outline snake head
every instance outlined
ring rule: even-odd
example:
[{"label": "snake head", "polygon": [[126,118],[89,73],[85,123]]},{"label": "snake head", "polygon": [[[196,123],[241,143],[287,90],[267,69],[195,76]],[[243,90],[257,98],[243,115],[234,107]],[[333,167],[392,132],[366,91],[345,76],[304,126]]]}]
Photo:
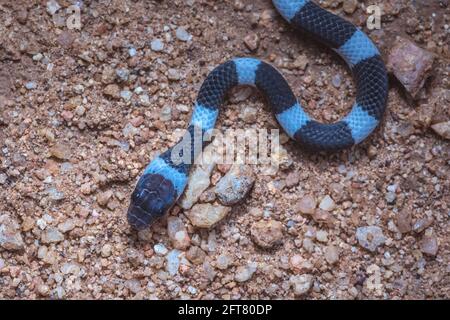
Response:
[{"label": "snake head", "polygon": [[139,180],[131,196],[130,204],[127,215],[128,223],[135,229],[142,230],[148,227],[156,220],[164,215],[172,206],[176,200],[176,191],[171,181],[159,174],[148,173],[142,176]]}]

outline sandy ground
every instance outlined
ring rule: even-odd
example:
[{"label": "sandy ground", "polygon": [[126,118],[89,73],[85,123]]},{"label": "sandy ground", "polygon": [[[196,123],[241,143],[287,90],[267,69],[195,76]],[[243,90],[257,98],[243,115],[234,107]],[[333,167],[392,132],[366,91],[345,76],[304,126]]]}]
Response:
[{"label": "sandy ground", "polygon": [[[320,121],[333,122],[347,113],[355,97],[355,88],[346,65],[330,50],[293,31],[276,12],[268,0],[81,1],[81,30],[69,29],[64,20],[50,14],[57,6],[51,1],[10,1],[0,0],[0,298],[129,299],[279,299],[393,299],[450,298],[450,215],[449,142],[429,129],[431,123],[450,120],[448,27],[450,14],[447,1],[386,1],[381,30],[368,31],[365,27],[367,1],[322,1],[321,5],[362,27],[380,47],[385,60],[398,35],[436,55],[433,68],[417,100],[413,100],[392,76],[388,108],[382,126],[361,145],[334,155],[309,154],[290,141],[282,140],[288,156],[286,164],[273,175],[256,174],[255,184],[249,196],[212,229],[194,228],[187,211],[176,206],[170,214],[180,218],[188,235],[180,250],[174,250],[173,236],[169,236],[166,219],[138,235],[130,229],[125,218],[129,197],[142,170],[157,152],[163,151],[176,141],[176,133],[186,128],[198,89],[211,68],[235,56],[254,56],[273,63],[283,73],[308,112]],[[279,128],[263,99],[254,91],[245,102],[228,102],[219,119],[217,128]],[[382,241],[371,251],[363,247],[356,234],[368,226],[380,229]],[[313,219],[301,206],[306,197],[326,209],[314,209]],[[228,169],[220,165],[212,171],[210,191]],[[266,249],[262,249],[255,232],[274,240]],[[257,113],[257,117],[240,115],[244,107]],[[61,0],[59,13],[72,2]],[[329,194],[332,204],[321,201]],[[211,201],[205,195],[199,202]],[[316,216],[321,213],[326,223]]]}]

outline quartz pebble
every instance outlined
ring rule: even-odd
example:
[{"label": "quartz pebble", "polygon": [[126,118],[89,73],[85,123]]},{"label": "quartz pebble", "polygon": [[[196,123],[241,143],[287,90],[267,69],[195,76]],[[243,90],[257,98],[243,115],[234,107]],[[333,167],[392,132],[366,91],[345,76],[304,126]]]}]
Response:
[{"label": "quartz pebble", "polygon": [[159,39],[153,39],[150,44],[151,50],[155,51],[156,52],[162,51],[164,48],[164,43]]},{"label": "quartz pebble", "polygon": [[165,256],[168,252],[167,248],[162,244],[160,242],[159,244],[155,244],[153,248],[155,253],[158,255],[163,256]]},{"label": "quartz pebble", "polygon": [[61,7],[56,0],[48,0],[46,4],[46,8],[47,12],[51,15],[54,15]]},{"label": "quartz pebble", "polygon": [[5,215],[0,216],[0,247],[6,250],[13,251],[20,250],[24,250],[24,242],[21,234],[19,228],[19,224],[14,220],[5,214]]},{"label": "quartz pebble", "polygon": [[384,245],[386,239],[383,233],[381,228],[377,226],[368,226],[362,227],[357,228],[356,236],[359,243],[362,247],[372,252],[375,252],[379,246]]},{"label": "quartz pebble", "polygon": [[190,244],[190,238],[183,222],[180,218],[176,217],[169,217],[167,221],[167,226],[169,238],[171,239],[173,247],[180,250],[184,250],[188,248]]},{"label": "quartz pebble", "polygon": [[203,164],[199,164],[195,165],[189,176],[186,188],[182,196],[178,202],[183,209],[190,209],[196,203],[203,192],[209,187],[210,183],[210,177],[214,168],[216,164],[216,160],[214,152],[214,147],[212,143],[204,149],[203,154]]},{"label": "quartz pebble", "polygon": [[62,232],[62,233],[66,233],[74,229],[75,227],[75,223],[73,219],[68,219],[58,225],[58,230]]},{"label": "quartz pebble", "polygon": [[445,139],[450,140],[450,121],[446,121],[448,122],[437,123],[432,125],[431,127],[435,133],[436,133],[440,136]]},{"label": "quartz pebble", "polygon": [[42,242],[47,244],[52,243],[56,243],[60,242],[64,240],[64,236],[58,229],[51,227],[49,228],[47,228],[42,234],[41,238]]},{"label": "quartz pebble", "polygon": [[235,280],[238,282],[245,282],[251,279],[251,278],[256,271],[257,269],[257,264],[255,263],[250,263],[246,265],[238,267],[235,274]]},{"label": "quartz pebble", "polygon": [[101,250],[101,256],[105,258],[109,257],[110,256],[112,252],[112,248],[111,244],[108,243],[104,245],[103,246]]},{"label": "quartz pebble", "polygon": [[297,254],[296,254],[291,257],[289,261],[290,267],[293,272],[297,274],[300,273],[306,273],[311,271],[314,267],[312,263],[301,255]]},{"label": "quartz pebble", "polygon": [[233,263],[233,260],[231,256],[227,254],[222,254],[218,256],[216,260],[216,266],[218,269],[225,270]]},{"label": "quartz pebble", "polygon": [[309,274],[303,274],[301,275],[294,275],[290,277],[289,281],[294,290],[294,294],[299,297],[303,296],[309,292],[312,286],[313,282],[313,276]]},{"label": "quartz pebble", "polygon": [[167,272],[172,276],[176,275],[178,272],[180,264],[179,255],[180,257],[181,252],[175,249],[173,250],[171,250],[167,255]]},{"label": "quartz pebble", "polygon": [[169,80],[176,81],[181,79],[181,72],[180,74],[179,70],[172,68],[171,67],[168,71],[168,76]]},{"label": "quartz pebble", "polygon": [[316,201],[314,197],[310,195],[309,195],[302,197],[299,201],[296,206],[297,211],[304,214],[313,214],[315,210],[316,206]]},{"label": "quartz pebble", "polygon": [[192,36],[187,32],[185,28],[181,27],[178,27],[176,30],[176,36],[178,40],[186,42],[192,39]]},{"label": "quartz pebble", "polygon": [[427,255],[432,257],[436,256],[436,255],[438,251],[438,242],[436,237],[432,234],[431,235],[425,234],[420,241],[420,248],[421,252]]},{"label": "quartz pebble", "polygon": [[193,206],[191,210],[186,213],[192,224],[197,227],[202,228],[211,228],[225,217],[230,211],[230,207],[226,207],[218,204],[211,204],[207,203],[205,204],[197,204]]},{"label": "quartz pebble", "polygon": [[414,222],[413,226],[412,227],[413,231],[417,233],[421,233],[433,223],[433,219],[431,218],[421,218]]},{"label": "quartz pebble", "polygon": [[317,231],[316,235],[316,239],[320,242],[326,243],[328,240],[328,232],[323,230],[318,230],[320,231]]},{"label": "quartz pebble", "polygon": [[328,263],[331,264],[331,265],[336,263],[339,259],[339,252],[338,248],[332,245],[331,246],[327,246],[325,249],[325,258]]},{"label": "quartz pebble", "polygon": [[326,195],[321,201],[319,205],[319,208],[326,211],[333,211],[336,207],[336,205],[333,199],[328,195]]}]

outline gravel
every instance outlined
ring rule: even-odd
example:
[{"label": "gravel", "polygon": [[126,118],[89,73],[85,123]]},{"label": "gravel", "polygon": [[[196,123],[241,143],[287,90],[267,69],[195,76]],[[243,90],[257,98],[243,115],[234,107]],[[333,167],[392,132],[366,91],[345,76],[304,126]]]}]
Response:
[{"label": "gravel", "polygon": [[[270,2],[242,0],[206,5],[206,1],[137,1],[125,8],[100,7],[94,0],[82,5],[82,30],[69,30],[62,16],[71,1],[45,1],[39,7],[11,1],[1,9],[0,62],[0,267],[1,278],[0,299],[279,299],[449,299],[447,275],[449,271],[448,225],[450,196],[448,131],[450,95],[448,89],[448,35],[444,10],[439,1],[389,1],[385,2],[381,30],[364,30],[376,43],[392,74],[387,113],[381,129],[354,148],[334,154],[307,152],[280,130],[280,149],[272,154],[278,165],[252,165],[252,188],[225,188],[220,199],[215,189],[230,171],[231,164],[217,164],[205,169],[207,178],[189,182],[192,191],[185,205],[182,200],[151,228],[137,232],[130,229],[125,218],[131,192],[148,162],[173,144],[188,125],[198,89],[211,69],[235,56],[255,56],[277,66],[311,117],[330,124],[346,116],[355,97],[355,84],[338,56],[311,41],[298,41]],[[267,104],[255,88],[234,88],[220,114],[216,127],[222,132],[229,129],[280,129]],[[368,18],[363,1],[320,1],[321,5],[362,27]],[[269,227],[274,220],[280,227]],[[255,273],[249,262],[257,264]]]}]

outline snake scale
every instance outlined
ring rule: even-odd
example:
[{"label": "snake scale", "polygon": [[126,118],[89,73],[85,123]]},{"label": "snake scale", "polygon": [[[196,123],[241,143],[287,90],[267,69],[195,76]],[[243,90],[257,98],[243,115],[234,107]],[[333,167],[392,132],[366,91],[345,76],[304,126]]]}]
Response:
[{"label": "snake scale", "polygon": [[[196,144],[205,144],[201,135],[214,127],[219,111],[227,93],[233,87],[239,85],[251,85],[259,89],[265,96],[276,118],[289,137],[308,149],[319,151],[337,151],[359,143],[369,136],[379,123],[385,110],[388,92],[388,80],[385,66],[376,47],[366,34],[349,22],[325,10],[310,0],[272,0],[274,5],[279,13],[296,29],[309,35],[333,49],[346,61],[352,72],[356,85],[356,100],[350,112],[340,121],[330,124],[320,123],[310,118],[297,100],[284,77],[270,64],[255,58],[235,58],[220,65],[210,72],[201,87],[196,100],[191,120],[184,137],[177,144],[154,159],[145,169],[132,194],[127,216],[128,222],[134,229],[141,230],[148,227],[156,220],[164,215],[174,204],[183,192],[186,186],[191,165],[198,153]],[[187,134],[192,147],[190,154],[184,154],[180,145]],[[173,153],[184,157],[182,161],[173,161]]]}]

